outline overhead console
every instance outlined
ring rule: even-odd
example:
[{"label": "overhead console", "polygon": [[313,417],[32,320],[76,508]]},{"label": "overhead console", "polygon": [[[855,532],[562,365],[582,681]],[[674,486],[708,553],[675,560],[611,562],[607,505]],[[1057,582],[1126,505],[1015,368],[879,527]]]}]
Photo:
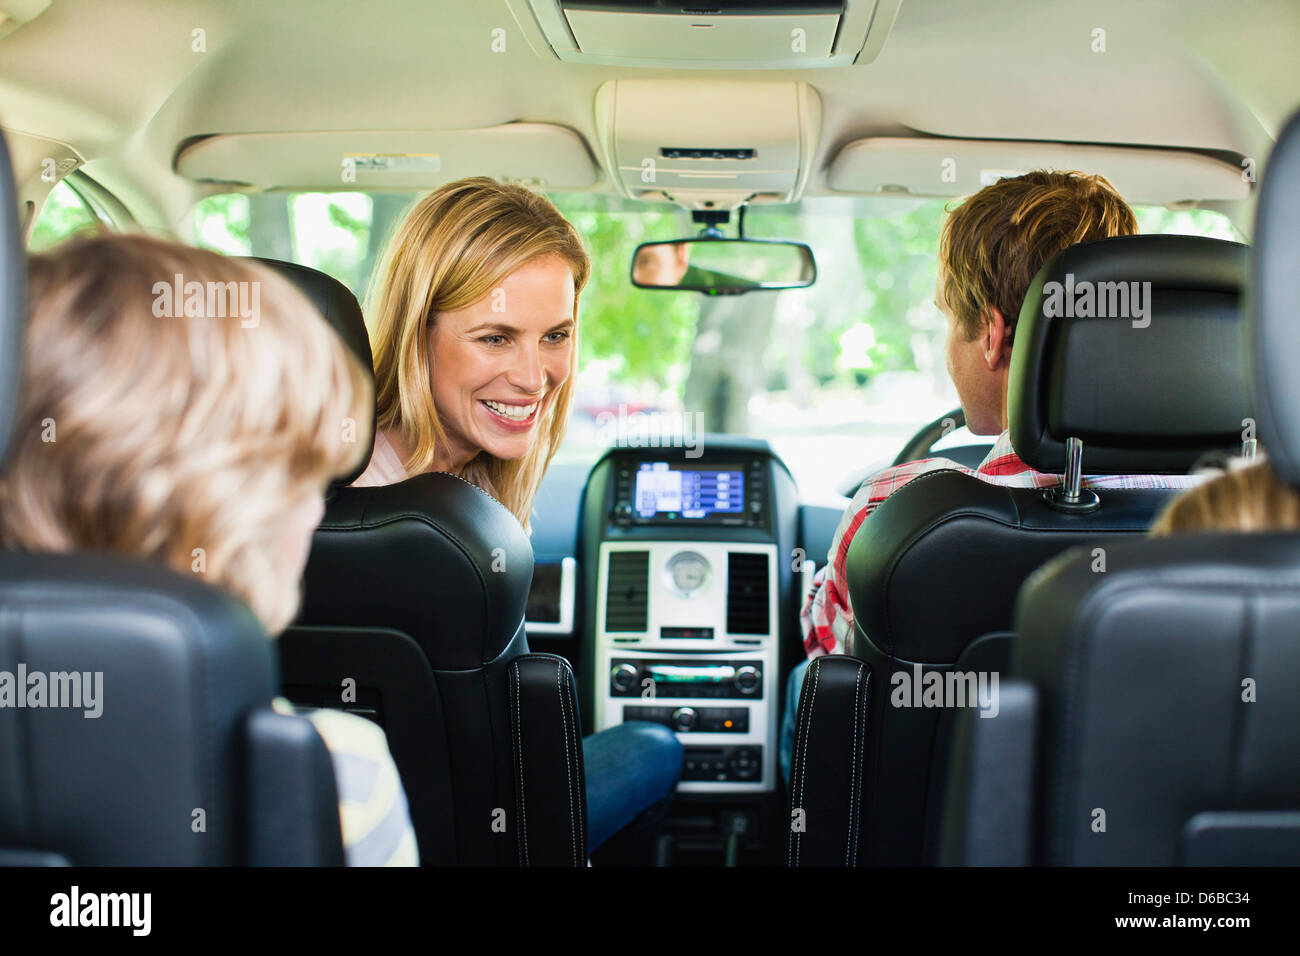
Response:
[{"label": "overhead console", "polygon": [[595,102],[595,123],[602,162],[619,190],[628,198],[675,202],[693,210],[728,210],[744,202],[794,202],[802,195],[817,147],[821,124],[821,99],[811,85],[801,82],[754,82],[699,80],[611,80],[598,89]]},{"label": "overhead console", "polygon": [[775,790],[780,660],[783,631],[794,619],[795,585],[791,559],[799,511],[793,479],[763,441],[719,437],[702,443],[705,451],[690,459],[681,448],[614,449],[595,465],[587,485],[582,522],[581,565],[584,569],[584,713],[597,731],[631,720],[655,721],[675,731],[686,747],[682,792],[760,793]]},{"label": "overhead console", "polygon": [[903,0],[710,0],[706,3],[678,0],[507,0],[508,6],[537,55],[566,62],[625,67],[691,69],[801,69],[871,63],[876,59],[892,28]]}]

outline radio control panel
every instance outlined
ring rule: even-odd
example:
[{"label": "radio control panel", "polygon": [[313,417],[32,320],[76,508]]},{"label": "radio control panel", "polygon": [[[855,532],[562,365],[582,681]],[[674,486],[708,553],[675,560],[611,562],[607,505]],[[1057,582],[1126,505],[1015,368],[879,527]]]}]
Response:
[{"label": "radio control panel", "polygon": [[610,674],[610,695],[616,697],[636,697],[657,696],[691,698],[717,698],[762,699],[762,665],[751,660],[724,661],[668,660],[641,661],[627,658],[614,659]]},{"label": "radio control panel", "polygon": [[749,719],[750,709],[742,707],[733,708],[695,707],[687,705],[653,706],[625,705],[623,709],[623,721],[640,720],[662,724],[680,733],[691,732],[745,734],[749,732]]},{"label": "radio control panel", "polygon": [[685,748],[682,774],[682,781],[735,782],[747,783],[758,781],[762,773],[762,748],[755,746],[738,746],[704,747],[689,746]]},{"label": "radio control panel", "polygon": [[775,790],[777,783],[775,752],[779,717],[772,703],[778,698],[777,595],[778,552],[773,543],[650,537],[645,534],[599,544],[595,617],[594,692],[595,729],[599,731],[629,720],[646,720],[671,728],[688,749],[679,789],[685,792],[739,793]]}]

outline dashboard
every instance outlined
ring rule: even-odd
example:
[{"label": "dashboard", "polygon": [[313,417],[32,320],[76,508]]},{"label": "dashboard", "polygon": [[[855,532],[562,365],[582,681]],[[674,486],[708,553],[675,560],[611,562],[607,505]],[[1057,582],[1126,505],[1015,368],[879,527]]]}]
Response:
[{"label": "dashboard", "polygon": [[535,574],[527,614],[530,647],[566,656],[574,665],[579,683],[584,733],[596,732],[632,719],[661,723],[674,731],[686,748],[680,794],[771,794],[779,789],[776,756],[785,674],[803,655],[798,630],[798,606],[816,563],[824,560],[845,505],[801,505],[790,471],[762,440],[707,435],[702,450],[677,448],[611,449],[590,468],[569,465],[552,467],[538,495],[534,521]]}]

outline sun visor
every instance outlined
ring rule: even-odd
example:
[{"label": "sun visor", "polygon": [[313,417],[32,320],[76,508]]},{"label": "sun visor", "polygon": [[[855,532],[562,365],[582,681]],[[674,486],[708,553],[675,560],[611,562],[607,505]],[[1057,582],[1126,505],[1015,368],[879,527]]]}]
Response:
[{"label": "sun visor", "polygon": [[176,173],[193,181],[262,189],[329,190],[349,189],[418,191],[430,189],[460,178],[482,175],[529,184],[537,188],[565,190],[585,189],[595,184],[599,172],[582,137],[567,127],[536,123],[512,123],[493,127],[460,130],[348,131],[219,134],[192,140],[182,146],[175,160]]},{"label": "sun visor", "polygon": [[1165,205],[1211,200],[1240,201],[1249,195],[1251,185],[1240,166],[1186,150],[1033,142],[970,140],[938,138],[880,138],[854,140],[842,148],[829,167],[827,182],[830,188],[843,193],[937,197],[969,195],[1005,176],[1014,176],[1035,169],[1075,170],[1103,174],[1130,203]]}]

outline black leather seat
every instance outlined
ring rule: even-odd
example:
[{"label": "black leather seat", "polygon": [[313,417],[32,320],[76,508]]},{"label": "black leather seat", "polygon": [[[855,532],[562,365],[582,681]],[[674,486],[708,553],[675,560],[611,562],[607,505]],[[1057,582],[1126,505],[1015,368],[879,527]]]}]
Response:
[{"label": "black leather seat", "polygon": [[[791,807],[803,810],[807,828],[790,833],[789,862],[793,865],[857,863],[910,866],[935,860],[946,752],[943,708],[891,706],[891,692],[916,674],[1001,671],[1007,661],[1011,613],[1016,592],[1031,572],[1053,556],[1084,541],[1106,546],[1143,532],[1176,491],[1159,489],[1101,489],[1098,501],[1060,502],[1058,492],[993,485],[958,471],[939,471],[915,479],[885,500],[856,533],[847,556],[847,580],[856,623],[849,654],[814,659],[805,678],[793,757]],[[1199,237],[1136,235],[1071,246],[1045,265],[1030,286],[1018,322],[1009,383],[1008,410],[1012,442],[1022,460],[1039,472],[1063,473],[1068,439],[1082,439],[1082,470],[1089,474],[1184,474],[1207,449],[1240,447],[1243,419],[1251,415],[1237,302],[1246,273],[1246,246]],[[1073,289],[1083,282],[1150,282],[1150,323],[1115,317],[1064,317],[1046,313],[1051,281]]]},{"label": "black leather seat", "polygon": [[[1110,549],[1106,574],[1091,573],[1088,554],[1064,554],[1035,575],[1019,595],[1011,670],[997,719],[959,715],[943,841],[943,861],[970,864],[1187,865],[1300,865],[1300,535],[1289,534],[1201,534],[1128,542]],[[1298,115],[1285,127],[1262,180],[1248,317],[1261,442],[1281,480],[1300,488],[1300,336],[1293,309],[1300,291],[1300,122]]]},{"label": "black leather seat", "polygon": [[[153,564],[93,554],[0,554],[0,670],[11,694],[0,708],[0,864],[53,865],[342,864],[344,860],[332,763],[324,744],[310,723],[269,709],[279,681],[273,647],[249,609],[225,592]],[[9,155],[0,137],[0,448],[7,444],[14,412],[25,314],[22,291],[25,272]],[[80,707],[17,707],[17,697],[44,681],[47,706],[58,683],[60,701]]]},{"label": "black leather seat", "polygon": [[[302,613],[279,640],[286,695],[299,704],[336,707],[365,714],[383,726],[406,791],[423,863],[445,865],[586,865],[586,818],[581,729],[573,673],[563,657],[529,653],[523,619],[534,564],[530,542],[514,516],[481,489],[449,474],[425,474],[385,487],[346,488],[364,470],[365,461],[331,488],[305,571]],[[261,259],[297,284],[369,369],[373,361],[361,311],[347,287],[313,269]],[[373,422],[358,423],[358,437],[369,451],[373,444]]]}]

